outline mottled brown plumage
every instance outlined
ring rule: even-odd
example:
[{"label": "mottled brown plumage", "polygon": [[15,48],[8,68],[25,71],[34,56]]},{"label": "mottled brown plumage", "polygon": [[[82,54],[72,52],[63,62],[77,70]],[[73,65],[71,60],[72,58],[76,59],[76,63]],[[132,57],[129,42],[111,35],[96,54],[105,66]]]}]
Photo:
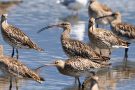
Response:
[{"label": "mottled brown plumage", "polygon": [[90,71],[94,71],[93,70],[109,66],[109,65],[108,63],[104,64],[106,63],[103,64],[102,62],[98,63],[93,62],[93,60],[91,60],[79,57],[75,57],[68,59],[64,61],[65,60],[56,60],[54,63],[50,64],[45,64],[47,65],[51,65],[56,66],[58,70],[61,74],[77,78],[79,79],[79,77],[88,75]]},{"label": "mottled brown plumage", "polygon": [[98,81],[99,77],[98,79],[98,76],[96,76],[95,72],[91,72],[91,73],[90,77],[86,78],[83,83],[82,86],[82,90],[99,90]]},{"label": "mottled brown plumage", "polygon": [[[131,39],[135,39],[135,26],[132,25],[127,23],[117,23],[116,27],[114,28],[113,29],[114,33],[116,33],[116,34],[121,36],[122,37],[128,38],[127,39],[127,40]],[[120,29],[117,29],[118,28]]]},{"label": "mottled brown plumage", "polygon": [[[125,40],[130,43],[133,41],[135,41],[135,26],[134,26],[130,24],[124,23],[121,21],[121,16],[120,12],[115,12],[115,13],[108,15],[97,18],[98,19],[109,17],[112,17],[114,19],[110,22],[112,30],[118,37],[119,37]],[[126,48],[125,51],[125,58],[127,61],[128,54],[127,56],[128,48]]]},{"label": "mottled brown plumage", "polygon": [[135,26],[127,23],[122,22],[121,20],[121,16],[120,12],[115,12],[115,13],[108,15],[107,15],[100,17],[96,18],[96,20],[108,17],[112,17],[114,19],[110,22],[112,30],[112,31],[121,38],[123,38],[123,39],[128,41],[129,42],[131,41],[129,40],[135,39]]},{"label": "mottled brown plumage", "polygon": [[120,37],[128,41],[128,42],[133,39],[135,39],[135,26],[127,23],[122,22],[121,19],[121,14],[118,12],[116,12],[111,15],[114,19],[111,23],[112,31]]},{"label": "mottled brown plumage", "polygon": [[[89,2],[88,9],[88,13],[90,17],[94,17],[95,18],[100,17],[105,15],[109,15],[113,13],[112,12],[111,8],[108,7],[108,6],[101,3],[96,0],[90,0]],[[107,18],[101,19],[96,21],[97,24],[109,24],[109,20],[110,21],[113,19],[109,17]]]},{"label": "mottled brown plumage", "polygon": [[123,40],[117,36],[112,32],[111,31],[99,28],[96,28],[95,26],[96,22],[95,24],[95,19],[94,18],[90,18],[89,23],[89,29],[88,34],[89,38],[92,43],[93,44],[100,49],[106,49],[117,48],[121,47],[126,48],[128,48],[128,45],[129,43]]},{"label": "mottled brown plumage", "polygon": [[97,62],[100,58],[100,60],[105,60],[109,58],[106,58],[102,56],[101,56],[89,46],[86,44],[78,40],[75,40],[70,38],[71,24],[67,22],[64,22],[57,25],[54,25],[48,26],[44,28],[43,28],[39,31],[37,32],[40,32],[44,30],[45,29],[47,29],[55,26],[63,28],[64,30],[61,36],[61,42],[63,49],[67,56],[71,57],[78,56],[85,58],[91,59],[92,58],[98,59]]},{"label": "mottled brown plumage", "polygon": [[7,23],[7,14],[3,14],[1,17],[1,30],[4,41],[6,41],[9,45],[13,47],[13,49],[12,58],[14,55],[14,47],[17,51],[18,53],[18,49],[23,48],[30,49],[34,49],[39,51],[43,51],[43,49],[39,48],[29,37],[18,28],[14,26]]},{"label": "mottled brown plumage", "polygon": [[21,78],[19,77],[24,78],[29,78],[34,80],[40,83],[42,83],[40,82],[45,80],[36,73],[29,68],[25,65],[16,59],[8,56],[3,55],[3,48],[1,44],[0,46],[0,70],[1,70],[7,75],[9,75],[11,80],[10,81],[10,88],[12,88],[12,78]]},{"label": "mottled brown plumage", "polygon": [[33,71],[27,67],[27,66],[20,62],[16,59],[11,57],[5,56],[4,57],[0,57],[0,69],[4,72],[12,77],[17,77],[26,78],[30,78],[40,83],[42,82],[40,81],[44,81],[42,77],[41,77]]}]

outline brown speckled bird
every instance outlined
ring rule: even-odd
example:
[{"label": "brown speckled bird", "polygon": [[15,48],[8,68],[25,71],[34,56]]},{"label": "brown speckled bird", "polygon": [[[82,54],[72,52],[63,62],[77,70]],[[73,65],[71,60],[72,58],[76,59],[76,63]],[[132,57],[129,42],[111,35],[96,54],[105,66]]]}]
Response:
[{"label": "brown speckled bird", "polygon": [[[119,48],[120,47],[124,48],[128,48],[129,43],[120,38],[111,31],[100,28],[96,28],[95,25],[96,25],[95,20],[94,18],[90,18],[89,21],[89,25],[88,29],[89,27],[88,34],[89,38],[93,45],[94,45],[100,49],[109,49],[110,53],[111,53],[110,49],[115,48]],[[100,54],[103,54],[101,52],[100,50]]]},{"label": "brown speckled bird", "polygon": [[49,65],[56,66],[58,70],[61,74],[69,76],[74,77],[79,80],[78,81],[79,87],[81,84],[79,78],[79,77],[84,76],[90,75],[89,74],[90,72],[97,69],[103,68],[109,66],[109,64],[107,63],[102,64],[102,62],[98,63],[93,62],[93,60],[91,60],[79,57],[75,57],[68,59],[64,61],[65,60],[57,60],[53,63],[49,64],[44,64],[47,66],[51,66]]},{"label": "brown speckled bird", "polygon": [[34,49],[39,51],[43,51],[43,49],[39,48],[29,37],[18,28],[14,26],[7,23],[7,14],[3,14],[1,17],[1,30],[4,41],[6,41],[11,47],[12,45],[13,50],[12,51],[12,55],[11,55],[13,58],[14,54],[14,49],[16,49],[17,56],[17,60],[19,56],[18,53],[18,49],[22,48],[29,49]]},{"label": "brown speckled bird", "polygon": [[[83,82],[82,86],[82,90],[99,90],[98,81],[99,77],[98,79],[98,76],[96,76],[95,72],[89,72],[91,73],[90,77],[86,78],[87,79]],[[89,85],[89,86],[88,87],[88,85]]]},{"label": "brown speckled bird", "polygon": [[[127,23],[122,22],[121,17],[121,16],[120,12],[115,12],[115,13],[101,17],[97,18],[98,19],[109,17],[113,17],[114,20],[110,22],[112,30],[116,35],[130,43],[134,42],[135,40],[135,26],[132,25]],[[125,58],[127,61],[128,53],[127,55],[128,49],[129,48],[125,48]]]},{"label": "brown speckled bird", "polygon": [[20,78],[30,78],[40,83],[42,83],[40,82],[45,80],[36,73],[30,69],[25,65],[18,60],[14,58],[7,56],[3,55],[3,48],[1,44],[0,46],[0,70],[1,70],[5,73],[10,76],[10,88],[12,88],[12,78],[14,78],[14,76],[17,80],[18,76]]},{"label": "brown speckled bird", "polygon": [[[97,18],[103,16],[112,14],[112,12],[111,8],[110,8],[106,5],[105,5],[101,3],[97,1],[99,0],[89,0],[88,11],[89,17],[92,17]],[[103,25],[108,24],[110,23],[108,22],[112,20],[112,18],[110,17],[106,17],[108,18],[104,18],[96,21],[97,24],[97,28],[99,24],[105,24]]]},{"label": "brown speckled bird", "polygon": [[78,40],[72,39],[70,38],[71,24],[68,22],[62,22],[64,23],[60,23],[56,25],[52,25],[45,27],[38,31],[38,33],[46,29],[54,27],[59,27],[63,28],[64,31],[63,32],[61,36],[61,41],[62,47],[67,56],[71,57],[78,56],[85,58],[92,59],[94,58],[99,60],[99,59],[102,60],[102,61],[108,59],[106,60],[110,59],[107,57],[101,56],[89,46],[86,44]]}]

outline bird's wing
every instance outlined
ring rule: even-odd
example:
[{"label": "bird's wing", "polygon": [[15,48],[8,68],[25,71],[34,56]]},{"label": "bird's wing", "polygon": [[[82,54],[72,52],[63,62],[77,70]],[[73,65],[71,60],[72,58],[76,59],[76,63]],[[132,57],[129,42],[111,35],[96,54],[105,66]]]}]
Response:
[{"label": "bird's wing", "polygon": [[6,67],[7,72],[11,74],[11,75],[24,77],[25,78],[31,78],[38,82],[41,82],[41,77],[38,77],[40,76],[33,71],[27,67],[27,66],[15,59],[10,57],[2,57],[4,58],[0,58],[1,60],[0,61],[0,65],[4,65],[5,69]]},{"label": "bird's wing", "polygon": [[96,30],[100,32],[96,34],[99,40],[100,38],[102,41],[107,43],[107,42],[111,44],[113,47],[113,45],[117,45],[120,46],[118,45],[122,46],[120,45],[129,46],[127,45],[128,43],[127,42],[121,39],[112,32],[107,30],[104,30],[99,28]]},{"label": "bird's wing", "polygon": [[69,43],[68,41],[66,45],[69,45],[67,46],[68,48],[67,49],[73,53],[75,54],[73,55],[86,57],[88,58],[95,57],[100,57],[100,56],[97,52],[96,54],[96,50],[95,52],[91,47],[84,43],[80,41],[76,40],[70,39]]},{"label": "bird's wing", "polygon": [[117,26],[115,28],[117,29],[115,29],[117,33],[123,36],[124,36],[134,39],[135,37],[135,26],[131,25],[132,24],[123,23],[119,23],[115,25]]},{"label": "bird's wing", "polygon": [[66,65],[64,66],[69,67],[72,69],[79,70],[79,71],[82,70],[80,71],[86,70],[90,70],[92,68],[100,68],[103,66],[101,64],[97,63],[94,62],[88,59],[82,58],[78,57],[80,58],[76,58],[70,59],[66,61]]},{"label": "bird's wing", "polygon": [[16,41],[24,46],[25,46],[29,48],[35,48],[36,46],[36,44],[23,32],[18,28],[12,25],[10,25],[6,28],[6,32],[10,38],[16,40]]}]

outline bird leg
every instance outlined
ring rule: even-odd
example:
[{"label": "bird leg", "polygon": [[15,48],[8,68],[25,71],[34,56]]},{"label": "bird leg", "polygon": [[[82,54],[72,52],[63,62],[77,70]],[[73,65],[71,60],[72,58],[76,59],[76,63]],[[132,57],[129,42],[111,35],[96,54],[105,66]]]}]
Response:
[{"label": "bird leg", "polygon": [[79,78],[77,78],[79,86],[79,89],[81,87],[81,83]]},{"label": "bird leg", "polygon": [[9,90],[12,90],[12,77],[10,77],[10,83]]},{"label": "bird leg", "polygon": [[128,55],[128,48],[125,48],[125,53],[124,60],[127,61]]},{"label": "bird leg", "polygon": [[109,49],[109,55],[111,55],[111,49]]},{"label": "bird leg", "polygon": [[15,79],[16,85],[16,90],[18,90],[18,79],[17,78]]},{"label": "bird leg", "polygon": [[14,48],[13,46],[11,57],[15,56],[14,55]]},{"label": "bird leg", "polygon": [[100,48],[100,56],[102,56],[102,52]]},{"label": "bird leg", "polygon": [[96,28],[100,27],[98,26],[100,25],[96,24]]},{"label": "bird leg", "polygon": [[77,83],[77,79],[79,78],[75,77],[75,85]]},{"label": "bird leg", "polygon": [[17,56],[16,54],[17,60],[19,58],[18,49],[16,49],[16,50]]}]

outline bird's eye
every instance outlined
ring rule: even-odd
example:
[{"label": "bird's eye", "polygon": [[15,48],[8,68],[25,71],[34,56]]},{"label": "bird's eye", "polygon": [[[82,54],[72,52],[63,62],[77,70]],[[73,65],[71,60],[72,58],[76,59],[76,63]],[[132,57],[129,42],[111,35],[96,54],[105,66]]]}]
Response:
[{"label": "bird's eye", "polygon": [[55,62],[55,64],[58,64],[58,62]]},{"label": "bird's eye", "polygon": [[89,23],[92,23],[92,21],[89,21]]}]

